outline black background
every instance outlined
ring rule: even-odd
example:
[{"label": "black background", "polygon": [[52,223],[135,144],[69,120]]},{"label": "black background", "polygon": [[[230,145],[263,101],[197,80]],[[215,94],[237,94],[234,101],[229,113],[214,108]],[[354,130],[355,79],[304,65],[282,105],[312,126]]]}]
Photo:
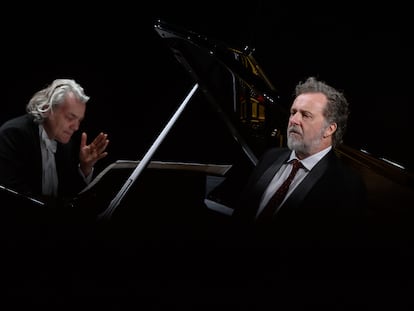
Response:
[{"label": "black background", "polygon": [[[32,94],[56,78],[67,77],[76,79],[91,97],[84,125],[91,137],[100,131],[108,132],[110,141],[108,162],[117,159],[140,159],[189,90],[190,84],[186,73],[153,29],[154,22],[159,18],[237,47],[248,46],[255,49],[254,56],[276,88],[287,98],[291,95],[297,82],[312,74],[344,91],[351,104],[352,113],[345,142],[355,148],[362,148],[378,157],[383,157],[396,162],[412,170],[414,166],[412,158],[406,150],[412,140],[411,117],[413,113],[411,92],[413,64],[410,27],[407,14],[409,10],[403,7],[377,4],[364,8],[354,5],[284,4],[266,1],[252,1],[245,3],[233,1],[220,2],[216,1],[202,2],[155,1],[147,4],[121,2],[96,5],[92,3],[74,4],[32,5],[6,9],[2,13],[9,21],[2,21],[2,65],[1,78],[2,110],[0,122],[21,113]],[[203,145],[203,141],[195,143],[191,135],[198,132],[197,126],[206,126],[207,122],[201,123],[202,113],[197,114],[197,107],[191,107],[193,115],[184,116],[195,120],[184,124],[179,134],[186,133],[180,138],[172,138],[166,145],[176,149],[188,144],[195,149]],[[213,119],[208,119],[212,126],[218,126]]]},{"label": "black background", "polygon": [[[356,148],[363,148],[379,157],[385,157],[413,170],[414,164],[411,154],[413,105],[412,94],[413,48],[409,22],[411,10],[393,3],[352,5],[335,2],[323,5],[312,2],[233,1],[95,2],[16,3],[15,8],[9,4],[0,10],[1,69],[0,74],[0,123],[22,113],[31,96],[54,79],[67,77],[76,79],[91,97],[83,125],[91,137],[103,130],[110,135],[109,156],[100,164],[105,165],[117,159],[141,159],[155,138],[190,89],[189,77],[153,29],[154,21],[159,18],[240,47],[248,45],[255,48],[255,58],[273,83],[285,97],[290,97],[297,82],[312,74],[344,91],[351,104],[352,114],[345,142]],[[319,257],[308,252],[291,249],[292,255],[275,258],[257,248],[249,252],[242,249],[220,247],[214,252],[186,243],[152,248],[143,242],[111,247],[90,247],[81,240],[73,248],[61,243],[49,249],[46,241],[32,239],[3,251],[5,274],[3,289],[12,304],[57,305],[65,310],[78,304],[103,307],[114,305],[141,305],[178,310],[191,304],[197,310],[209,310],[218,303],[244,311],[253,306],[283,301],[290,305],[322,303],[327,306],[355,305],[360,300],[381,305],[412,304],[412,242],[408,248],[391,245],[390,250],[345,253],[330,250]],[[203,152],[206,145],[211,152],[220,131],[220,121],[205,116],[202,107],[191,105],[177,125],[179,131],[170,133],[163,153],[166,158],[183,155],[176,151],[182,149]],[[210,127],[215,130],[207,136]]]}]

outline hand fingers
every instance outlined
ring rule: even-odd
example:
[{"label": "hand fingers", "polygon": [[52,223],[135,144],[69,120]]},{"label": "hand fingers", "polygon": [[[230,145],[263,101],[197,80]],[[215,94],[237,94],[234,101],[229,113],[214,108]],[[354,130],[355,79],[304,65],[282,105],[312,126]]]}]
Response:
[{"label": "hand fingers", "polygon": [[96,146],[96,151],[97,149],[98,153],[102,153],[106,148],[109,143],[109,140],[106,140]]},{"label": "hand fingers", "polygon": [[96,160],[97,161],[107,156],[108,154],[108,152],[102,152],[104,153],[100,153]]},{"label": "hand fingers", "polygon": [[107,134],[101,133],[94,139],[94,140],[90,145],[90,147],[100,154],[101,153],[105,150],[109,142],[109,141],[107,138]]},{"label": "hand fingers", "polygon": [[103,145],[108,142],[107,137],[108,135],[103,133],[99,133],[101,134],[97,135],[95,139],[91,142],[89,146],[94,147],[100,146]]},{"label": "hand fingers", "polygon": [[84,131],[81,136],[81,139],[80,148],[82,148],[86,146],[87,139],[87,135]]}]

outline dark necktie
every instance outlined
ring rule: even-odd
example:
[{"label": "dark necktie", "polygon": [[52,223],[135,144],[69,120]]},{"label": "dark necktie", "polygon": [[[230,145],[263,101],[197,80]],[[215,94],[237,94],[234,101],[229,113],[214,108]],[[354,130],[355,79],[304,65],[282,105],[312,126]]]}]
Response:
[{"label": "dark necktie", "polygon": [[303,167],[302,163],[298,159],[294,159],[288,164],[292,164],[292,168],[290,173],[288,177],[277,190],[260,213],[257,218],[257,222],[270,222],[274,214],[278,207],[285,197],[288,191],[289,187],[299,168]]}]

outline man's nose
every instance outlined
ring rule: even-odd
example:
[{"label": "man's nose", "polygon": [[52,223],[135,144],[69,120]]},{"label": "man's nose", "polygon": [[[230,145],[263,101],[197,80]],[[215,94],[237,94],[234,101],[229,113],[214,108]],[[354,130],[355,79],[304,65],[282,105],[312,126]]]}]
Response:
[{"label": "man's nose", "polygon": [[74,130],[75,131],[77,131],[79,129],[80,123],[79,121],[75,121],[71,124],[70,128]]},{"label": "man's nose", "polygon": [[291,124],[299,124],[299,113],[296,112],[296,113],[291,114],[289,120]]}]

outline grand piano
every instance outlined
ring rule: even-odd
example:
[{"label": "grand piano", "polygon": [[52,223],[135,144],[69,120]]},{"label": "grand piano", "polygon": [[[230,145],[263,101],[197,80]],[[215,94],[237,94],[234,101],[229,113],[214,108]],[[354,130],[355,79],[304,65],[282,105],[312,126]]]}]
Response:
[{"label": "grand piano", "polygon": [[[281,96],[255,60],[252,49],[239,49],[159,20],[153,28],[191,79],[188,88],[183,90],[183,98],[177,98],[177,109],[142,159],[115,161],[100,172],[90,186],[73,198],[54,207],[0,185],[1,221],[4,272],[1,277],[7,286],[3,290],[14,305],[35,302],[67,307],[83,305],[103,306],[138,306],[150,309],[166,306],[169,311],[173,306],[187,307],[212,306],[222,304],[240,309],[282,301],[290,304],[299,300],[333,302],[337,306],[338,301],[355,303],[353,293],[359,298],[379,297],[378,291],[389,297],[389,283],[394,291],[398,280],[412,280],[412,231],[414,196],[414,177],[412,172],[345,144],[337,148],[335,152],[362,174],[368,186],[370,226],[386,250],[377,252],[374,248],[336,253],[334,249],[316,254],[291,248],[275,255],[256,246],[235,245],[228,226],[234,200],[238,195],[249,173],[264,150],[270,146],[284,146],[289,100]],[[204,133],[210,136],[211,152],[193,155],[193,145],[189,143],[173,161],[164,145],[175,135],[177,127],[185,127],[187,132],[193,130],[195,117],[187,114],[195,112],[213,126]],[[401,292],[395,299],[401,301]],[[410,292],[405,286],[402,293]]]},{"label": "grand piano", "polygon": [[[117,161],[101,172],[91,185],[71,200],[62,202],[62,213],[50,208],[44,203],[4,187],[0,188],[2,201],[11,206],[18,205],[23,207],[9,215],[13,223],[38,226],[64,227],[72,234],[73,225],[78,229],[80,223],[87,228],[89,233],[142,239],[183,239],[200,234],[205,238],[218,235],[214,234],[217,223],[224,224],[232,213],[232,204],[239,194],[249,173],[264,150],[271,146],[284,146],[286,142],[286,128],[290,99],[283,97],[269,79],[254,57],[254,50],[248,47],[238,48],[158,19],[154,24],[154,31],[170,50],[189,78],[187,94],[177,100],[177,109],[170,119],[164,126],[144,157],[138,161]],[[337,154],[361,172],[368,186],[370,221],[377,234],[387,236],[392,235],[403,236],[409,233],[412,216],[411,208],[414,204],[414,176],[412,172],[345,144],[336,148]],[[180,124],[191,126],[191,121],[185,119],[190,111],[196,111],[204,118],[208,118],[212,125],[207,132],[213,136],[211,148],[214,152],[189,159],[184,156],[178,160],[163,159],[159,151],[172,134],[168,133]],[[40,209],[42,213],[33,212]]]}]

